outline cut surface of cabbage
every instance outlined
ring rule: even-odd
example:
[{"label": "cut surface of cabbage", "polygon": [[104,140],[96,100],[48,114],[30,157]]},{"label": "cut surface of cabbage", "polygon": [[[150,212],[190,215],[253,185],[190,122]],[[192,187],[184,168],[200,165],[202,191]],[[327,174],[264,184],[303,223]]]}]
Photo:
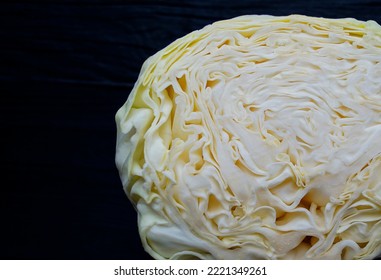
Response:
[{"label": "cut surface of cabbage", "polygon": [[137,210],[139,231],[144,249],[155,259],[371,259],[381,253],[381,27],[374,21],[360,21],[353,19],[328,19],[294,15],[282,17],[251,15],[217,22],[177,40],[147,60],[127,101],[116,114],[117,132],[116,162],[125,192]]}]

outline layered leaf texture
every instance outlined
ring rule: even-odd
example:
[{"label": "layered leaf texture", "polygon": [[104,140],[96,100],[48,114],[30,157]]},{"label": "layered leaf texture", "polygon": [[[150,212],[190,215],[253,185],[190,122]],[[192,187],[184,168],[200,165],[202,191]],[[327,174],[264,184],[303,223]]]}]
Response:
[{"label": "layered leaf texture", "polygon": [[329,19],[293,15],[285,17],[261,16],[245,16],[214,23],[179,39],[147,60],[127,101],[116,114],[117,134],[116,162],[125,191],[137,210],[139,230],[145,250],[155,258],[160,259],[352,259],[375,258],[381,251],[381,27],[373,21],[364,22],[353,19]]}]

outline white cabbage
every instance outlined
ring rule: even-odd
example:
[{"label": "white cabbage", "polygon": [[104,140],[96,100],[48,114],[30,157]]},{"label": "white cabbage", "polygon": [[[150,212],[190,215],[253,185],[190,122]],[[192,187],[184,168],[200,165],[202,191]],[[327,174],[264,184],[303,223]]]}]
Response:
[{"label": "white cabbage", "polygon": [[147,60],[127,101],[116,114],[117,130],[116,162],[125,191],[137,210],[139,230],[145,250],[156,259],[354,259],[375,258],[381,251],[381,27],[374,21],[363,22],[352,19],[327,19],[293,15],[285,17],[261,16],[245,16],[217,22],[176,41]]}]

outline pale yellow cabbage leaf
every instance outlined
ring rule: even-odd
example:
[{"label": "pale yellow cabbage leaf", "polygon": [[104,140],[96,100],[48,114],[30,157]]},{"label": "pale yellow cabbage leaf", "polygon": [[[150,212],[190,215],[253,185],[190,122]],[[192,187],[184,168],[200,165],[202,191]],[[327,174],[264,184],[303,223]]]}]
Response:
[{"label": "pale yellow cabbage leaf", "polygon": [[139,230],[145,250],[156,259],[353,259],[373,258],[381,251],[381,27],[374,21],[363,22],[352,19],[329,19],[292,15],[284,17],[262,16],[244,16],[215,23],[179,39],[147,60],[127,101],[116,114],[117,132],[116,162],[125,191],[137,210]]}]

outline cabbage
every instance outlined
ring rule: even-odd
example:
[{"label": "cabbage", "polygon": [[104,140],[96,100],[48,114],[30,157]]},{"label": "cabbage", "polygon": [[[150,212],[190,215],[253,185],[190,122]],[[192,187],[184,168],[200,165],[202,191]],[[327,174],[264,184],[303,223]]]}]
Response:
[{"label": "cabbage", "polygon": [[117,132],[116,162],[125,192],[137,211],[140,237],[145,250],[156,259],[372,259],[381,252],[381,29],[375,21],[364,22],[353,19],[329,19],[293,15],[284,17],[264,16],[244,16],[214,23],[177,40],[147,60],[127,101],[116,114]]}]

